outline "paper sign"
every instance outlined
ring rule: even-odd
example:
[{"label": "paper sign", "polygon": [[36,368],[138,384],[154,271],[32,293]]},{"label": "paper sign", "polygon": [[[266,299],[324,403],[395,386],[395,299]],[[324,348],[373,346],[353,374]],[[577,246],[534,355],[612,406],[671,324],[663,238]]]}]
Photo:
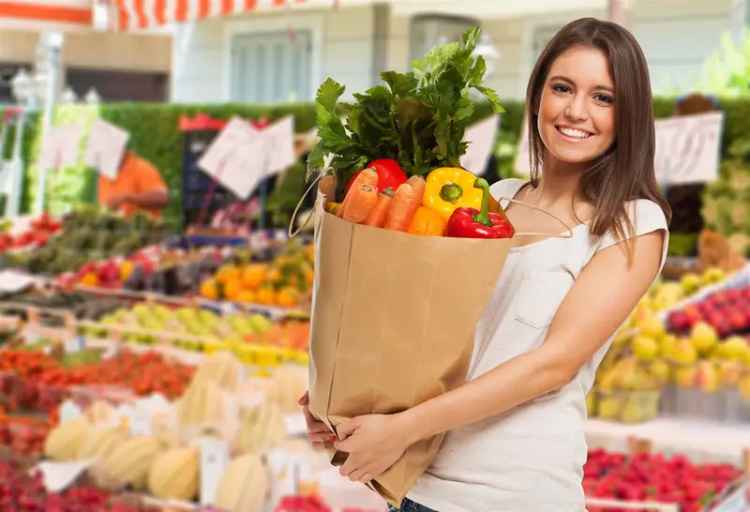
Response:
[{"label": "paper sign", "polygon": [[51,127],[45,132],[42,143],[42,148],[36,165],[41,169],[55,169],[76,165],[78,157],[80,141],[82,134],[82,126],[75,124],[70,124]]},{"label": "paper sign", "polygon": [[82,410],[77,404],[70,400],[65,400],[61,405],[59,414],[61,422],[65,422],[77,419],[82,415]]},{"label": "paper sign", "polygon": [[284,417],[284,421],[286,428],[287,434],[290,436],[301,436],[307,434],[307,427],[304,415],[303,413],[296,413],[292,414],[286,414]]},{"label": "paper sign", "polygon": [[86,165],[96,168],[99,173],[112,180],[116,180],[129,137],[129,133],[121,128],[98,118],[92,126],[87,145],[85,155],[85,161]]},{"label": "paper sign", "polygon": [[484,120],[474,124],[467,129],[464,136],[464,141],[469,143],[466,153],[460,158],[461,166],[477,175],[483,174],[495,144],[498,127],[499,115],[493,115]]},{"label": "paper sign", "polygon": [[294,150],[294,120],[292,116],[286,116],[267,127],[259,131],[259,134],[264,140],[265,147],[263,149],[266,160],[264,172],[264,176],[281,172],[296,162]]},{"label": "paper sign", "polygon": [[198,162],[199,167],[241,198],[246,200],[263,177],[280,172],[293,164],[296,160],[294,153],[294,132],[293,118],[288,116],[265,128],[257,129],[244,120],[235,117],[227,124]]},{"label": "paper sign", "polygon": [[711,509],[714,512],[747,512],[750,508],[750,502],[748,494],[750,491],[747,483],[743,483],[736,491],[731,494],[716,507]]},{"label": "paper sign", "polygon": [[64,348],[66,353],[74,353],[79,352],[85,349],[85,337],[78,335],[73,337],[66,340],[64,344]]},{"label": "paper sign", "polygon": [[94,459],[71,462],[55,462],[45,461],[38,464],[32,469],[32,473],[38,471],[42,474],[43,482],[45,488],[48,492],[55,493],[61,492],[69,486],[87,469],[94,464]]},{"label": "paper sign", "polygon": [[229,462],[229,447],[225,440],[213,437],[204,437],[199,440],[200,452],[200,501],[201,505],[211,505],[215,502],[216,494],[221,477],[222,477]]},{"label": "paper sign", "polygon": [[712,181],[718,178],[721,134],[724,117],[723,112],[712,112],[703,114],[656,120],[656,143],[655,166],[657,181],[663,184],[680,184]]}]

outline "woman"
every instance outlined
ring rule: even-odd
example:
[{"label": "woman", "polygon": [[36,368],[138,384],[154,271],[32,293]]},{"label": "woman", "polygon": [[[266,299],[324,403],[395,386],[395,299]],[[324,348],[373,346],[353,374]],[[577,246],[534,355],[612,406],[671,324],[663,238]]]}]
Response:
[{"label": "woman", "polygon": [[[474,355],[466,384],[399,414],[358,416],[341,426],[342,439],[333,446],[350,454],[340,473],[363,483],[382,473],[415,441],[447,431],[446,439],[430,469],[417,482],[402,505],[402,512],[488,512],[578,512],[583,511],[582,470],[587,450],[583,432],[586,418],[585,398],[612,337],[660,272],[667,249],[669,208],[658,192],[654,174],[654,127],[647,63],[634,36],[618,25],[589,18],[568,23],[548,44],[533,70],[527,92],[532,170],[532,181],[504,180],[492,186],[495,197],[514,197],[549,211],[573,228],[562,233],[559,222],[515,203],[500,201],[518,232],[558,233],[564,236],[530,237],[510,252],[492,300],[477,327]],[[307,412],[311,440],[321,443],[335,441]]]}]

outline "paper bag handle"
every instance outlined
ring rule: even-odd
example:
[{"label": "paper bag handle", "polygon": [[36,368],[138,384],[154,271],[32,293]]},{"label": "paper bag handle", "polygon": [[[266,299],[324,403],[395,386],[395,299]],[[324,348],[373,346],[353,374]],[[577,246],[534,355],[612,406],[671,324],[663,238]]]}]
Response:
[{"label": "paper bag handle", "polygon": [[321,171],[313,180],[303,193],[294,210],[288,227],[288,235],[290,239],[296,237],[301,231],[307,227],[312,216],[308,216],[303,225],[299,227],[295,232],[294,229],[294,225],[300,209],[302,205],[312,189],[313,189],[324,175]]},{"label": "paper bag handle", "polygon": [[572,228],[564,221],[559,217],[552,213],[544,209],[524,201],[508,197],[501,196],[497,198],[497,202],[506,201],[518,204],[543,213],[557,221],[565,227],[567,233],[550,235],[550,233],[536,232],[516,232],[513,236],[547,236],[555,238],[573,238],[573,233]]}]

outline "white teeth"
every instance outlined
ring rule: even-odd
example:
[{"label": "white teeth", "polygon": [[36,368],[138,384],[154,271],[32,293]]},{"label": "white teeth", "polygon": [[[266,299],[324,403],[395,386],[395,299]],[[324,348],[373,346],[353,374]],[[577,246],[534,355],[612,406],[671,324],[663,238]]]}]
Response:
[{"label": "white teeth", "polygon": [[565,127],[559,127],[559,131],[565,135],[570,137],[582,139],[589,137],[590,135],[589,133],[584,131]]}]

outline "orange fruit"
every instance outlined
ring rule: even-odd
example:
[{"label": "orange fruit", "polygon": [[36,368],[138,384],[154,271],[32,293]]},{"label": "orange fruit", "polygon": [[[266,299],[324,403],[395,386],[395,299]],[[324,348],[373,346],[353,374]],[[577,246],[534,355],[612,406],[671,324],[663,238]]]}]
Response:
[{"label": "orange fruit", "polygon": [[295,288],[291,287],[284,287],[277,292],[275,299],[277,305],[284,307],[291,307],[296,306],[299,302],[300,297],[298,292]]},{"label": "orange fruit", "polygon": [[234,265],[225,265],[220,267],[215,277],[216,281],[221,284],[227,285],[231,281],[238,281],[241,276],[239,268]]},{"label": "orange fruit", "polygon": [[270,305],[274,304],[275,300],[275,293],[273,289],[269,287],[263,287],[258,290],[256,296],[256,300],[259,304]]},{"label": "orange fruit", "polygon": [[241,279],[244,286],[250,289],[257,289],[265,281],[267,272],[266,265],[260,264],[249,264],[242,270]]},{"label": "orange fruit", "polygon": [[246,304],[251,304],[255,302],[256,298],[256,293],[251,290],[245,289],[238,293],[237,301]]},{"label": "orange fruit", "polygon": [[200,294],[207,299],[214,300],[218,299],[219,293],[217,282],[213,279],[207,279],[201,284],[200,289]]},{"label": "orange fruit", "polygon": [[243,290],[241,284],[240,280],[232,280],[224,283],[224,294],[225,298],[231,301],[238,301],[240,295]]},{"label": "orange fruit", "polygon": [[83,275],[80,280],[80,284],[87,286],[96,286],[100,283],[98,277],[95,272],[90,272]]}]

